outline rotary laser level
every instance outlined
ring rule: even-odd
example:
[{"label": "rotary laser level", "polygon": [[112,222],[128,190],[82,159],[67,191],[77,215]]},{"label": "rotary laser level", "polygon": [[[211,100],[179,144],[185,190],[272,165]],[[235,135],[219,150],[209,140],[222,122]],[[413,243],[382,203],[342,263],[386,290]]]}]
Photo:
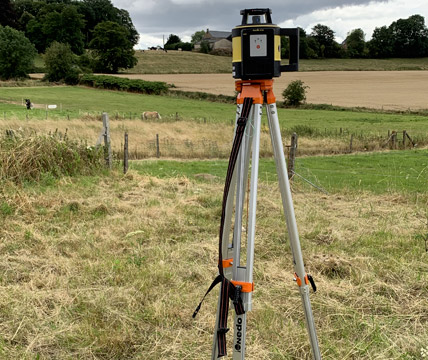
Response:
[{"label": "rotary laser level", "polygon": [[[282,28],[272,23],[271,16],[271,9],[267,8],[265,9],[247,9],[241,10],[242,20],[241,25],[236,26],[232,31],[233,57],[233,77],[236,79],[248,80],[257,79],[270,79],[281,76],[281,72],[290,71],[298,71],[299,47],[299,28]],[[290,40],[290,57],[288,65],[281,65],[281,36],[288,36]]]}]

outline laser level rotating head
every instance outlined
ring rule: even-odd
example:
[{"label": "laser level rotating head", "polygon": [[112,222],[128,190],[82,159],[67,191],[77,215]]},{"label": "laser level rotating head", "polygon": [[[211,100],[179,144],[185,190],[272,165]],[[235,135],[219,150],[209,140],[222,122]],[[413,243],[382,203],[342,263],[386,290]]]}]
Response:
[{"label": "laser level rotating head", "polygon": [[[233,59],[233,77],[237,79],[247,80],[258,79],[270,79],[281,76],[281,72],[292,71],[298,71],[299,49],[299,28],[282,28],[272,23],[271,17],[272,9],[266,8],[264,9],[247,9],[241,10],[242,20],[241,25],[237,25],[232,31]],[[281,36],[288,36],[290,40],[290,56],[288,65],[281,65]]]}]

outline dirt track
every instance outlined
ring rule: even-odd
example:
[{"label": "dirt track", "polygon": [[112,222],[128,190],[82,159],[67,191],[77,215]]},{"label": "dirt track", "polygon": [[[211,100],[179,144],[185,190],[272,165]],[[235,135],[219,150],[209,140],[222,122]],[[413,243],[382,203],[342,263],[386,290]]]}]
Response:
[{"label": "dirt track", "polygon": [[[300,78],[305,84],[310,86],[307,93],[307,103],[329,104],[341,106],[379,108],[398,110],[410,110],[428,109],[428,71],[372,71],[368,72],[346,71],[335,72],[325,71],[323,72],[310,72],[288,73],[275,80],[275,92],[278,100],[282,100],[281,93],[290,81]],[[200,91],[218,94],[234,95],[234,81],[231,74],[177,74],[155,75],[132,75],[128,74],[123,77],[136,78],[155,81],[163,81],[175,84],[179,90],[192,91]]]}]

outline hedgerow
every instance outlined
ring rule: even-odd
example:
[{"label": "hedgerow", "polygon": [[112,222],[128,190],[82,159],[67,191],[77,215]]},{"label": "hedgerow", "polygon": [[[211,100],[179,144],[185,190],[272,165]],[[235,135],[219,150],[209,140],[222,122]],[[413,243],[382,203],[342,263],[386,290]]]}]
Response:
[{"label": "hedgerow", "polygon": [[135,79],[121,78],[113,76],[101,75],[96,75],[86,74],[81,77],[80,82],[81,85],[104,89],[125,91],[132,92],[147,94],[159,95],[167,92],[170,86],[164,82],[155,82]]}]

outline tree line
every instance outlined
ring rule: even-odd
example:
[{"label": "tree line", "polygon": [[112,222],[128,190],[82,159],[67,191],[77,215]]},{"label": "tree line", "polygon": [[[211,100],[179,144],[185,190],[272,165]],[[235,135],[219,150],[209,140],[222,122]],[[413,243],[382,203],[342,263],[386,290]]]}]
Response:
[{"label": "tree line", "polygon": [[[308,35],[304,29],[300,28],[300,58],[307,59],[340,58],[390,58],[395,57],[397,58],[428,57],[428,30],[426,26],[424,17],[420,15],[413,15],[408,18],[395,21],[389,26],[384,26],[375,28],[370,41],[365,41],[365,34],[362,29],[358,28],[353,30],[348,33],[346,39],[340,45],[335,38],[335,32],[329,27],[322,24],[318,24],[313,27]],[[198,41],[201,45],[201,52],[209,53],[211,49],[207,45],[203,38],[205,30],[194,32],[190,45],[194,45]],[[172,48],[179,46],[186,50],[178,36],[171,34],[166,44]],[[288,38],[282,37],[282,57],[288,57]]]},{"label": "tree line", "polygon": [[420,15],[413,15],[408,18],[395,21],[389,26],[376,27],[373,32],[371,40],[366,42],[364,33],[362,29],[355,29],[349,32],[344,42],[341,44],[335,41],[335,34],[333,30],[326,25],[318,24],[312,28],[312,31],[308,36],[303,29],[300,29],[300,57],[308,59],[325,58],[389,58],[394,57],[401,58],[428,57],[428,30],[426,26],[424,17]]},{"label": "tree line", "polygon": [[[50,64],[54,62],[57,69],[52,71],[51,78],[57,78],[54,73],[63,68],[66,62],[71,78],[80,71],[95,71],[111,73],[117,72],[119,68],[129,68],[135,66],[137,62],[133,48],[138,43],[139,35],[127,11],[116,7],[108,0],[1,0],[0,5],[0,78],[20,77],[23,72],[28,71],[28,57],[34,57],[37,52],[45,55],[47,71]],[[12,49],[16,49],[13,57],[9,56]],[[19,61],[19,57],[24,57],[26,61]],[[15,69],[16,75],[11,74]]]}]

